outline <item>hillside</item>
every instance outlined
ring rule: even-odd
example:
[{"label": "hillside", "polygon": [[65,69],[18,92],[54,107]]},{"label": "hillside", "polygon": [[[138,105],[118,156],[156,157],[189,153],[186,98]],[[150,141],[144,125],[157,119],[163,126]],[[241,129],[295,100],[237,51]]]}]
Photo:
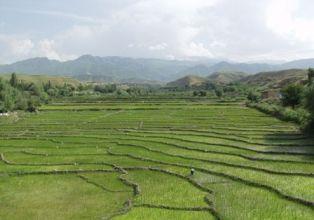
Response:
[{"label": "hillside", "polygon": [[288,70],[275,71],[267,72],[263,72],[253,75],[244,78],[240,80],[240,82],[248,84],[253,85],[271,88],[281,88],[288,84],[296,82],[300,82],[307,79],[307,70],[301,69],[290,69]]},{"label": "hillside", "polygon": [[204,86],[209,81],[205,78],[193,75],[189,75],[184,77],[168,83],[167,82],[166,87],[183,88],[191,88]]},{"label": "hillside", "polygon": [[211,83],[218,84],[229,84],[229,83],[243,79],[243,78],[248,76],[249,74],[242,72],[217,72],[208,76],[207,78]]},{"label": "hillside", "polygon": [[[80,81],[77,80],[69,77],[56,76],[38,75],[33,75],[17,74],[18,81],[19,80],[27,82],[32,82],[36,84],[48,83],[46,82],[50,81],[52,84],[53,85],[57,85],[61,86],[65,83],[77,86],[78,85],[80,84]],[[0,73],[0,78],[2,78],[8,80],[10,79],[11,75],[12,74],[5,74],[1,75]]]}]

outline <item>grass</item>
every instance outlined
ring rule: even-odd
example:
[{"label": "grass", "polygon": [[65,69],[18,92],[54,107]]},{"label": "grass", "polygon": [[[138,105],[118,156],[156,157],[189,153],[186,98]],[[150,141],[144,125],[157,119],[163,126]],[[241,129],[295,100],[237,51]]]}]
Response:
[{"label": "grass", "polygon": [[[6,117],[0,117],[0,151],[1,155],[0,168],[0,219],[314,219],[314,138],[301,134],[296,125],[273,118],[239,103],[218,103],[211,100],[157,99],[148,100],[107,100],[95,103],[64,102],[43,106],[38,114],[22,114]],[[190,176],[190,168],[196,169],[195,175]]]}]

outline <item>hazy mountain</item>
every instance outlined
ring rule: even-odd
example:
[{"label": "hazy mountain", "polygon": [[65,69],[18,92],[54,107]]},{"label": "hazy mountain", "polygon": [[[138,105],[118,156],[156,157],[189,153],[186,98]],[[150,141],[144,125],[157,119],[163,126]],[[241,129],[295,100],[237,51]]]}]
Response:
[{"label": "hazy mountain", "polygon": [[300,69],[306,69],[310,67],[314,67],[314,59],[303,59],[280,64],[255,63],[236,63],[223,61],[209,66],[207,65],[197,65],[190,67],[186,69],[181,72],[183,75],[192,74],[203,76],[209,75],[219,71],[219,73],[226,72],[243,72],[253,74],[261,72],[274,71],[297,68]]},{"label": "hazy mountain", "polygon": [[251,63],[231,63],[223,61],[224,62],[220,62],[210,67],[210,73],[219,72],[240,72],[253,73],[257,73],[263,71],[268,71],[276,69],[277,67],[278,66],[269,64]]},{"label": "hazy mountain", "polygon": [[298,60],[285,63],[281,65],[280,64],[280,69],[290,69],[295,68],[302,69],[306,69],[310,67],[314,67],[314,59],[300,59],[302,60]]},{"label": "hazy mountain", "polygon": [[54,74],[58,71],[58,67],[62,64],[58,61],[54,60],[50,60],[46,58],[34,58],[26,60],[25,60],[14,63],[13,64],[5,65],[0,66],[0,72],[3,73],[8,73],[15,72],[31,74],[45,74],[43,73],[50,74]]},{"label": "hazy mountain", "polygon": [[206,76],[212,73],[211,67],[204,64],[197,64],[199,65],[194,65],[185,69],[179,73],[180,76],[189,75],[193,75]]},{"label": "hazy mountain", "polygon": [[84,55],[76,59],[62,62],[45,58],[35,58],[17,62],[12,64],[0,66],[0,73],[9,73],[14,72],[28,74],[40,74],[57,75],[70,76],[83,81],[89,81],[124,82],[129,79],[132,79],[132,82],[139,81],[155,81],[168,82],[187,75],[192,75],[207,76],[216,72],[244,72],[252,74],[260,72],[281,70],[285,69],[296,68],[305,69],[310,67],[314,67],[314,59],[310,59],[298,60],[281,64],[251,63],[218,62],[217,60],[173,60],[151,59],[139,59],[123,57],[100,57],[88,55]]},{"label": "hazy mountain", "polygon": [[131,78],[133,79],[146,80],[169,81],[177,78],[179,72],[195,64],[195,62],[189,61],[166,60],[152,59],[137,59],[122,57],[100,57],[88,55],[84,55],[76,59],[64,62],[60,62],[55,60],[50,60],[46,58],[35,58],[22,61],[7,65],[0,66],[0,73],[6,73],[15,72],[27,74],[38,74],[61,75],[72,76],[80,80],[97,81],[119,81]]}]

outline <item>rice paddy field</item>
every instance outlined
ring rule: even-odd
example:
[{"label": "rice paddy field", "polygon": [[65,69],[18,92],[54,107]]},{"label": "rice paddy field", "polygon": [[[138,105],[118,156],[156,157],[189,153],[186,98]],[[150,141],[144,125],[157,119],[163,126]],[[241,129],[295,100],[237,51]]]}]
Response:
[{"label": "rice paddy field", "polygon": [[[154,220],[169,219],[173,220],[202,219],[314,219],[314,139],[301,133],[296,125],[281,121],[249,108],[240,103],[222,103],[206,101],[172,100],[111,101],[94,103],[57,103],[41,107],[39,113],[20,113],[0,118],[0,219],[8,220],[21,219],[109,219],[120,220],[143,219]],[[191,169],[195,171],[192,176]]]}]

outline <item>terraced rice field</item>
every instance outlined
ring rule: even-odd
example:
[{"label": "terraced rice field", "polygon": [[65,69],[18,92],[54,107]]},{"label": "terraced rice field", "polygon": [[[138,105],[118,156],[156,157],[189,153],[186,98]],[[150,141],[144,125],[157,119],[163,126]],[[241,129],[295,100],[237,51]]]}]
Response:
[{"label": "terraced rice field", "polygon": [[[227,104],[204,102],[191,102],[180,100],[176,101],[160,101],[84,103],[67,103],[44,106],[38,114],[23,114],[0,118],[0,151],[1,155],[0,172],[0,219],[113,219],[117,220],[134,219],[268,219],[314,219],[314,139],[301,134],[295,125],[281,121],[237,103]],[[195,174],[189,175],[193,167]]]}]

